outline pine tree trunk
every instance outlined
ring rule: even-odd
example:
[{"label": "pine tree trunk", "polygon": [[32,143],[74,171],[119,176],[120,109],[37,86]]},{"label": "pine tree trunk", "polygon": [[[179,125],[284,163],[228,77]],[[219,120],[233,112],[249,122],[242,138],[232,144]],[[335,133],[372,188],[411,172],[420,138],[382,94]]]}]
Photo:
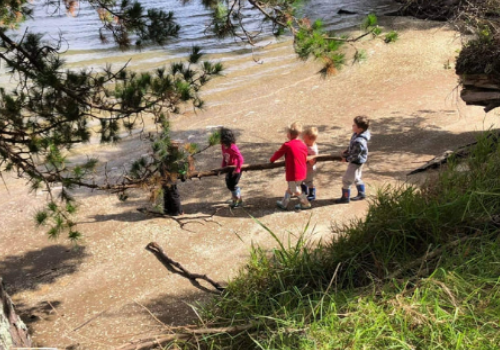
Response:
[{"label": "pine tree trunk", "polygon": [[14,306],[9,296],[6,292],[4,287],[2,278],[0,278],[0,350],[9,350],[15,347],[31,347],[32,345],[31,339],[26,326],[15,312]]}]

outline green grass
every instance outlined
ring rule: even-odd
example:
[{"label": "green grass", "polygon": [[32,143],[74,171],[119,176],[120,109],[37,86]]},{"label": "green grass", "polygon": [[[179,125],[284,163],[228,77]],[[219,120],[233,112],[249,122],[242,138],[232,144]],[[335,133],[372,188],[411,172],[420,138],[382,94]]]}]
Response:
[{"label": "green grass", "polygon": [[370,205],[366,218],[333,230],[338,235],[331,242],[309,243],[307,238],[313,230],[309,225],[287,242],[280,242],[271,229],[263,226],[278,242],[278,248],[271,251],[252,246],[250,261],[238,277],[231,281],[224,295],[201,307],[200,312],[205,325],[235,325],[253,323],[257,327],[238,334],[220,334],[198,340],[200,348],[219,349],[477,349],[500,349],[500,237],[496,217],[500,212],[500,151],[491,138],[482,137],[469,158],[460,166],[452,160],[448,170],[442,172],[438,180],[421,188],[407,187],[382,189]]}]

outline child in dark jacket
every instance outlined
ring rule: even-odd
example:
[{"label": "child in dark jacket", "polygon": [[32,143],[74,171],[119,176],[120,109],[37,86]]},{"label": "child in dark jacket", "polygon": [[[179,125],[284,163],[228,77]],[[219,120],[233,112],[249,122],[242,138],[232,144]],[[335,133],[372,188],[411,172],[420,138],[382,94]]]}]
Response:
[{"label": "child in dark jacket", "polygon": [[244,159],[236,144],[235,145],[236,140],[232,130],[225,128],[220,128],[220,139],[222,154],[222,167],[235,166],[232,170],[226,174],[226,185],[232,194],[232,200],[230,206],[233,208],[243,206],[240,187],[238,185],[241,178],[241,168],[244,162]]},{"label": "child in dark jacket", "polygon": [[[368,146],[367,144],[371,137],[369,129],[369,119],[365,116],[358,116],[354,118],[352,127],[353,133],[349,146],[346,150],[342,152],[342,161],[350,163],[342,179],[343,186],[342,189],[342,197],[336,200],[334,202],[345,204],[350,202],[350,200],[361,200],[366,198],[365,185],[361,178],[363,165],[366,163],[368,156]],[[357,197],[350,198],[350,188],[353,183],[355,183],[358,191]]]},{"label": "child in dark jacket", "polygon": [[302,131],[302,124],[295,122],[287,128],[287,137],[289,141],[285,142],[278,151],[276,151],[269,161],[273,163],[284,155],[285,157],[285,165],[286,179],[288,186],[282,201],[277,201],[277,206],[286,211],[290,198],[295,195],[299,198],[300,203],[295,206],[295,209],[310,209],[311,205],[306,196],[301,190],[301,182],[306,179],[307,173],[307,146],[298,138]]}]

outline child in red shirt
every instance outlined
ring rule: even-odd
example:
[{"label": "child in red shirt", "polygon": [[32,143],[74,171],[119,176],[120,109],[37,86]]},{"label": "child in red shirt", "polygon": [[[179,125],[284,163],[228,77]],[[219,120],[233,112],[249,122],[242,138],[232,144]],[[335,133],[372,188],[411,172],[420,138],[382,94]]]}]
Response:
[{"label": "child in red shirt", "polygon": [[294,195],[299,198],[300,203],[295,206],[295,209],[310,209],[311,205],[306,196],[306,194],[302,193],[300,186],[303,180],[305,180],[307,175],[307,146],[298,138],[302,131],[302,125],[297,122],[290,125],[287,129],[287,137],[289,141],[285,142],[278,151],[275,152],[269,161],[272,163],[285,155],[285,162],[286,180],[288,184],[288,187],[282,200],[277,202],[277,206],[286,211],[290,198]]},{"label": "child in red shirt", "polygon": [[244,159],[235,143],[236,141],[233,133],[230,129],[224,128],[220,128],[220,140],[223,159],[221,167],[234,166],[233,170],[226,174],[226,185],[232,194],[232,203],[229,205],[233,208],[243,206],[240,187],[238,185],[241,176],[241,168],[244,162]]}]

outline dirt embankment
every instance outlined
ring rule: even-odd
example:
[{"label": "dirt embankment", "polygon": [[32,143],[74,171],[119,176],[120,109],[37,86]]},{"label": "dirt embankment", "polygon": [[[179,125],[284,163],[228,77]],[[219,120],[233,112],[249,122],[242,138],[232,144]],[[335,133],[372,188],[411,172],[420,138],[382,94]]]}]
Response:
[{"label": "dirt embankment", "polygon": [[[170,273],[144,248],[151,241],[157,241],[169,255],[193,272],[207,272],[215,281],[226,282],[245,264],[251,244],[273,245],[273,240],[252,218],[260,220],[286,241],[290,232],[297,233],[310,219],[315,227],[313,238],[331,239],[331,225],[346,223],[365,214],[369,202],[359,202],[348,205],[334,205],[332,200],[339,196],[345,164],[331,162],[320,165],[315,179],[319,195],[310,212],[280,212],[274,206],[286,187],[282,169],[244,174],[241,184],[246,207],[231,211],[224,202],[229,196],[222,177],[182,183],[180,187],[186,215],[176,220],[150,217],[137,212],[136,208],[146,205],[147,196],[135,191],[127,202],[120,202],[114,195],[79,191],[78,229],[85,234],[79,249],[72,248],[63,237],[56,241],[49,241],[42,230],[34,227],[32,216],[45,198],[43,193],[30,196],[23,180],[6,177],[7,187],[0,187],[2,219],[0,223],[0,271],[19,310],[33,331],[33,339],[39,345],[82,350],[111,349],[122,341],[161,330],[164,324],[183,324],[196,321],[196,304],[208,298],[205,293],[193,287],[188,281]],[[457,94],[457,76],[452,68],[461,40],[456,32],[440,24],[394,17],[389,24],[400,33],[400,41],[389,45],[378,39],[360,43],[368,57],[367,62],[347,66],[337,76],[324,80],[317,75],[318,65],[297,61],[288,42],[278,44],[259,52],[261,65],[248,58],[233,56],[226,60],[226,76],[213,81],[204,95],[209,105],[205,111],[188,114],[173,121],[176,137],[191,141],[204,141],[208,126],[223,125],[235,129],[239,136],[238,142],[247,162],[265,162],[284,140],[283,127],[295,120],[320,129],[319,150],[324,153],[342,150],[348,142],[353,116],[366,113],[372,119],[369,161],[364,172],[369,195],[402,183],[407,172],[438,154],[474,139],[475,134],[496,122],[495,113],[486,116],[480,107],[464,107]],[[109,168],[118,168],[146,150],[136,137],[119,145],[102,148],[90,147],[81,153],[100,156],[109,162]],[[214,148],[199,158],[199,170],[220,166],[220,149]]]}]

